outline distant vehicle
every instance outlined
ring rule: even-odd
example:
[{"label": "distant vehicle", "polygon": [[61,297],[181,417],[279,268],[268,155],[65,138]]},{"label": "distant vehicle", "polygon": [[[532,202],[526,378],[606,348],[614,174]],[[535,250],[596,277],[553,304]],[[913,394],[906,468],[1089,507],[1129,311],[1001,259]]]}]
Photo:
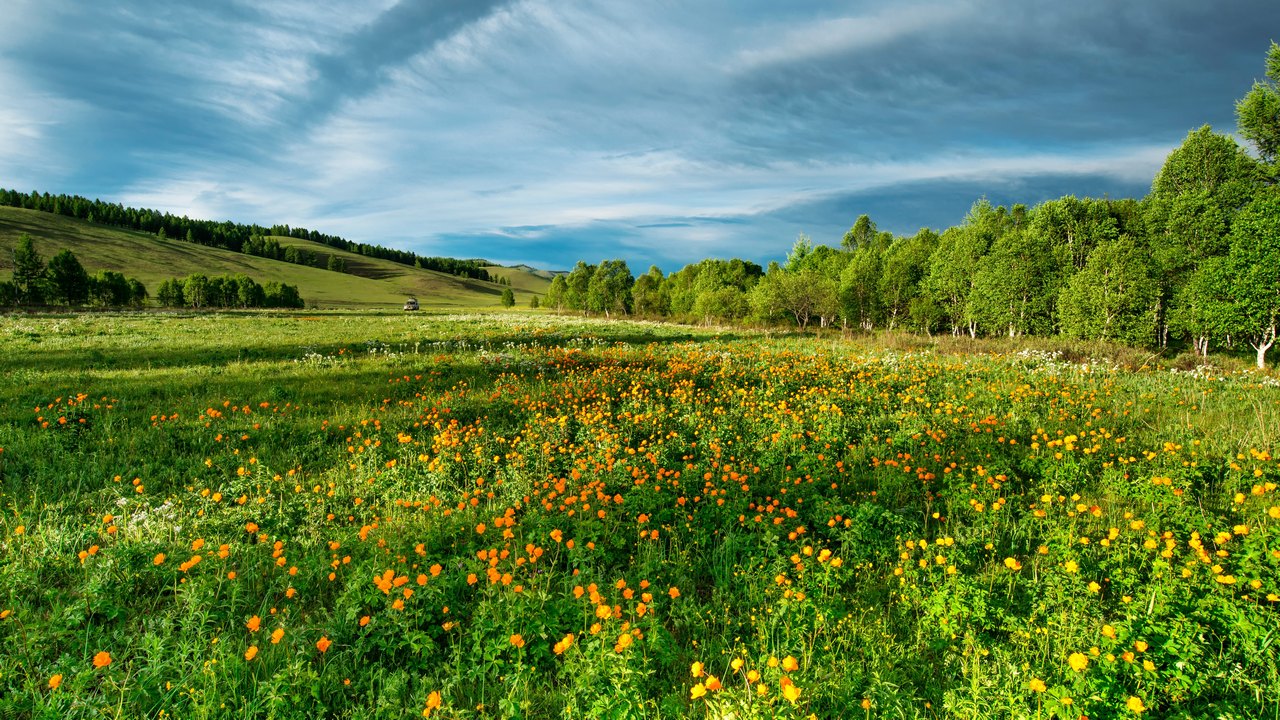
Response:
[{"label": "distant vehicle", "polygon": [[403,310],[406,311],[416,311],[420,310],[418,300],[415,298],[410,298],[404,303]]}]

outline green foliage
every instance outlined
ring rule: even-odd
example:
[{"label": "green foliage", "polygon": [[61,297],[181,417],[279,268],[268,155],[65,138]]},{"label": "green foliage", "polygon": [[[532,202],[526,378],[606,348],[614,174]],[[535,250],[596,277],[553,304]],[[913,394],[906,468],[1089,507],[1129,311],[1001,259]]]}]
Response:
[{"label": "green foliage", "polygon": [[603,312],[607,317],[613,314],[628,314],[632,305],[632,287],[635,281],[625,261],[620,259],[604,261],[595,268],[588,283],[586,307],[593,312]]},{"label": "green foliage", "polygon": [[31,236],[24,233],[19,238],[13,252],[13,272],[11,281],[15,289],[15,299],[20,303],[33,304],[41,301],[46,269],[45,262],[34,247],[34,242]]},{"label": "green foliage", "polygon": [[1232,282],[1226,293],[1231,299],[1230,325],[1233,333],[1246,339],[1257,350],[1257,366],[1265,367],[1265,353],[1275,342],[1280,321],[1280,193],[1273,191],[1262,194],[1241,212],[1233,226],[1230,241],[1229,270]]},{"label": "green foliage", "polygon": [[68,305],[77,306],[86,304],[89,299],[91,284],[90,277],[73,253],[68,249],[64,249],[50,259],[47,271],[52,293],[57,300]]},{"label": "green foliage", "polygon": [[515,306],[515,300],[513,292],[510,288],[503,288],[500,298],[500,304],[502,307],[509,308]]},{"label": "green foliage", "polygon": [[1264,80],[1256,81],[1249,92],[1236,103],[1236,115],[1241,136],[1253,143],[1263,161],[1271,165],[1272,178],[1276,179],[1275,165],[1280,156],[1280,45],[1272,41],[1266,60],[1266,76]]},{"label": "green foliage", "polygon": [[1151,275],[1147,252],[1126,235],[1116,240],[1100,244],[1092,251],[1084,268],[1073,276],[1063,291],[1059,304],[1063,334],[1073,338],[1112,340],[1138,345],[1151,343],[1155,333],[1155,311],[1159,288]]}]

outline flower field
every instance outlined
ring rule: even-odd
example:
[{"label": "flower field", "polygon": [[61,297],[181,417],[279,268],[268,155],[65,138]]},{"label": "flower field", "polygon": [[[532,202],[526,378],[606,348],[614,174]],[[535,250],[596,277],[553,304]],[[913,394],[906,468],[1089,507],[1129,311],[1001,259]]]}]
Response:
[{"label": "flower field", "polygon": [[232,314],[0,319],[0,717],[545,717],[934,718],[1280,717],[1280,389],[1271,375],[1068,362],[1053,354],[896,351],[834,336],[821,339],[524,315],[429,316]]}]

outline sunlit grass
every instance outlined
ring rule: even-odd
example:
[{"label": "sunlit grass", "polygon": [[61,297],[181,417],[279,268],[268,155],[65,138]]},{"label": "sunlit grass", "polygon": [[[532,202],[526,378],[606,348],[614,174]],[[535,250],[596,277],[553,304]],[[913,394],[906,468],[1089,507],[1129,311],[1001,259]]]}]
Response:
[{"label": "sunlit grass", "polygon": [[1280,710],[1274,631],[1280,588],[1275,443],[1280,391],[1266,374],[1127,370],[1108,361],[1068,362],[1048,352],[950,353],[827,339],[780,338],[643,323],[609,323],[535,315],[263,314],[3,318],[0,339],[0,713],[57,717],[172,716],[713,717],[1274,717]]}]

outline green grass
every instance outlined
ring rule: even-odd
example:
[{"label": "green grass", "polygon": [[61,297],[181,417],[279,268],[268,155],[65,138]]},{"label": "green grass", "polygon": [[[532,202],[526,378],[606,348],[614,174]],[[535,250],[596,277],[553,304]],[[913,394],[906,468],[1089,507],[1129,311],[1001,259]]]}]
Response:
[{"label": "green grass", "polygon": [[1209,370],[1186,372],[976,342],[935,349],[873,341],[570,318],[532,312],[346,312],[5,316],[0,326],[0,717],[421,717],[513,717],[970,718],[1133,717],[1280,718],[1280,669],[1274,648],[1280,594],[1279,385],[1271,374]]},{"label": "green grass", "polygon": [[[91,274],[101,270],[114,270],[139,279],[154,293],[161,281],[198,272],[210,275],[243,273],[262,283],[273,280],[297,286],[308,307],[331,308],[399,308],[407,297],[414,296],[426,307],[484,308],[498,306],[502,290],[498,285],[335,250],[321,244],[289,238],[277,238],[284,244],[302,246],[326,257],[332,252],[346,259],[351,273],[337,273],[169,239],[161,240],[150,234],[97,225],[82,220],[28,210],[0,206],[0,271],[12,271],[11,251],[22,232],[32,235],[37,250],[46,260],[65,247],[72,251]],[[544,292],[549,283],[527,273],[509,270],[520,282],[517,291],[517,303],[527,303],[531,294]]]}]

